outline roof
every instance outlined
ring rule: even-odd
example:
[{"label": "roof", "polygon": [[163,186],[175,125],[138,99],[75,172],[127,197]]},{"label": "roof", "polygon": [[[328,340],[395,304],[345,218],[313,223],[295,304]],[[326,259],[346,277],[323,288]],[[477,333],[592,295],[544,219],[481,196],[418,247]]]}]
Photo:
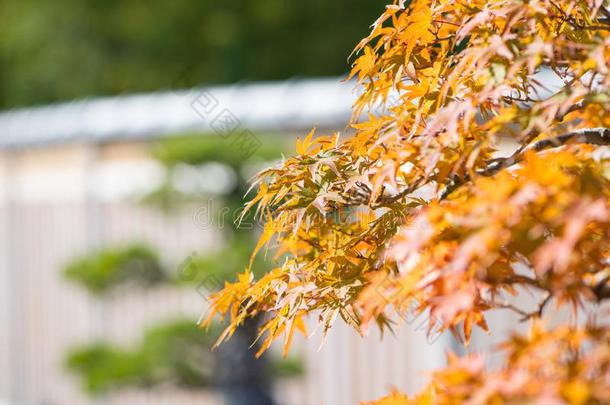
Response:
[{"label": "roof", "polygon": [[225,129],[248,129],[254,131],[276,131],[299,130],[315,126],[326,128],[343,128],[351,116],[351,106],[355,98],[353,83],[347,83],[338,78],[299,80],[206,87],[184,91],[173,91],[82,100],[39,107],[11,110],[0,113],[0,148],[20,148],[70,142],[102,142],[123,139],[143,139],[187,132],[213,133]]}]

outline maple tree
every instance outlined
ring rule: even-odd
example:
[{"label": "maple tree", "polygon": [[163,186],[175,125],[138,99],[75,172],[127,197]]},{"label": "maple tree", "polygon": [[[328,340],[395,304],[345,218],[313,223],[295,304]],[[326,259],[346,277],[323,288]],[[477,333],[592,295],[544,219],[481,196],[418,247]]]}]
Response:
[{"label": "maple tree", "polygon": [[[533,325],[529,336],[511,336],[502,347],[507,362],[500,371],[486,372],[480,357],[450,357],[447,368],[434,374],[429,386],[414,398],[395,392],[377,403],[602,403],[610,397],[610,333],[607,325],[596,319],[551,327],[542,322],[548,306],[568,307],[577,315],[609,298],[610,171],[605,145],[610,143],[610,10],[606,0],[396,0],[373,25],[371,33],[357,45],[351,77],[356,77],[362,90],[354,106],[353,134],[341,140],[338,134],[314,137],[312,132],[296,144],[296,154],[257,176],[258,193],[245,205],[266,223],[253,257],[265,246],[275,247],[278,267],[255,280],[249,269],[214,296],[207,324],[217,315],[230,320],[218,343],[230,337],[246,319],[265,313],[273,313],[261,327],[262,352],[280,337],[287,352],[296,329],[305,332],[304,317],[315,312],[325,335],[338,316],[361,332],[373,322],[383,329],[415,303],[418,311],[427,311],[446,328],[468,344],[474,326],[487,330],[485,314],[494,310],[511,310]],[[525,289],[537,292],[541,303],[530,311],[509,298]]]}]

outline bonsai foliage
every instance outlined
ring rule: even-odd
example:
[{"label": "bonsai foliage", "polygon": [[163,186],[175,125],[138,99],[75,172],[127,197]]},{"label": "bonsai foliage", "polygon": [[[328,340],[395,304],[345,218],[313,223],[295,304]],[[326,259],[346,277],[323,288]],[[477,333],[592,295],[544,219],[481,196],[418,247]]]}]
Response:
[{"label": "bonsai foliage", "polygon": [[[338,134],[313,138],[313,132],[297,143],[296,154],[257,177],[258,193],[244,208],[255,212],[266,224],[254,256],[267,244],[275,247],[278,266],[256,281],[249,269],[212,298],[212,311],[205,325],[216,315],[227,316],[231,322],[219,340],[227,339],[247,319],[262,313],[274,312],[260,330],[264,349],[281,336],[287,351],[295,329],[304,330],[302,316],[315,312],[325,333],[339,316],[361,332],[372,322],[383,328],[414,305],[468,343],[474,326],[487,330],[485,314],[493,310],[512,310],[535,325],[530,337],[515,337],[506,342],[507,363],[503,370],[485,375],[479,358],[452,359],[447,369],[439,372],[416,403],[496,402],[548,401],[599,404],[610,395],[610,350],[607,327],[590,320],[585,326],[575,321],[555,329],[540,324],[546,308],[566,306],[578,314],[610,297],[609,277],[610,187],[606,148],[610,143],[610,11],[606,0],[495,0],[489,1],[395,0],[372,26],[372,33],[358,44],[352,73],[363,90],[354,106],[353,135],[341,140]],[[510,297],[525,289],[538,293],[540,305],[529,310]],[[396,392],[381,403],[407,403],[410,399]]]},{"label": "bonsai foliage", "polygon": [[150,247],[139,244],[131,244],[124,247],[102,249],[71,261],[63,270],[64,275],[67,279],[81,284],[94,294],[101,295],[121,285],[128,283],[134,284],[153,285],[165,282],[168,278],[159,260],[157,253]]},{"label": "bonsai foliage", "polygon": [[[211,353],[209,348],[213,341],[213,336],[218,333],[218,324],[211,327],[210,332],[202,335],[190,319],[178,319],[156,325],[146,331],[138,345],[132,348],[125,348],[105,343],[97,343],[72,349],[67,357],[66,364],[69,370],[81,376],[84,390],[93,396],[131,387],[149,388],[155,386],[171,384],[188,389],[201,389],[213,387],[217,384],[215,373],[219,366],[215,353]],[[268,368],[274,378],[295,376],[302,373],[302,365],[297,359],[281,359],[274,358]]]},{"label": "bonsai foliage", "polygon": [[180,386],[191,388],[201,388],[211,386],[213,379],[213,368],[214,358],[208,349],[212,334],[200,334],[190,320],[175,320],[169,323],[147,330],[140,344],[132,350],[125,349],[104,343],[99,343],[77,348],[71,351],[67,358],[67,365],[70,370],[80,375],[83,379],[83,386],[89,394],[98,394],[129,386],[149,387],[170,382]]}]

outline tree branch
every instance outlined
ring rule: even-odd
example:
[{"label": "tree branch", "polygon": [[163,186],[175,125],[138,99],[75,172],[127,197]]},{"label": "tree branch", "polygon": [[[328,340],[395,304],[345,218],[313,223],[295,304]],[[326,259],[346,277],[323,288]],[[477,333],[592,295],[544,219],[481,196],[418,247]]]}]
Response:
[{"label": "tree branch", "polygon": [[584,100],[583,100],[571,106],[566,112],[562,114],[558,114],[557,117],[558,120],[562,122],[565,117],[565,116],[571,113],[582,109],[585,107],[585,103]]},{"label": "tree branch", "polygon": [[605,299],[610,299],[610,275],[608,276],[598,282],[592,289],[599,303]]},{"label": "tree branch", "polygon": [[550,301],[553,297],[553,295],[549,292],[547,292],[547,294],[545,298],[538,304],[538,309],[535,311],[531,312],[525,316],[522,317],[520,321],[522,322],[530,319],[534,317],[541,318],[545,307]]},{"label": "tree branch", "polygon": [[504,309],[509,310],[519,315],[523,318],[526,318],[530,316],[530,313],[527,312],[507,302],[503,302],[499,303],[496,303],[490,304],[491,308],[494,309]]},{"label": "tree branch", "polygon": [[487,304],[492,308],[490,309],[504,309],[512,311],[516,314],[522,316],[518,321],[523,322],[535,317],[537,318],[541,318],[543,314],[545,306],[552,300],[553,296],[549,291],[546,296],[543,300],[539,302],[536,310],[529,312],[518,307],[506,301],[498,302],[491,302]]},{"label": "tree branch", "polygon": [[[519,150],[509,157],[494,159],[487,167],[475,171],[477,175],[488,177],[493,175],[504,169],[514,165],[522,161],[526,153],[530,151],[540,152],[544,150],[571,144],[610,145],[610,128],[590,128],[571,132],[557,136],[553,138],[545,139],[537,142]],[[463,177],[453,176],[440,197],[441,200],[447,197],[458,188],[471,180],[471,176],[467,175]]]},{"label": "tree branch", "polygon": [[393,203],[403,198],[412,193],[416,190],[426,182],[426,178],[422,177],[417,181],[413,184],[409,186],[399,193],[395,195],[391,196],[383,197],[380,198],[380,202],[371,208],[376,209]]},{"label": "tree branch", "polygon": [[487,167],[476,173],[483,176],[491,176],[499,171],[522,161],[525,155],[529,151],[539,152],[547,149],[564,146],[570,144],[582,144],[605,145],[610,145],[610,129],[606,128],[593,128],[574,131],[551,138],[539,141],[508,157],[500,160],[495,161]]}]

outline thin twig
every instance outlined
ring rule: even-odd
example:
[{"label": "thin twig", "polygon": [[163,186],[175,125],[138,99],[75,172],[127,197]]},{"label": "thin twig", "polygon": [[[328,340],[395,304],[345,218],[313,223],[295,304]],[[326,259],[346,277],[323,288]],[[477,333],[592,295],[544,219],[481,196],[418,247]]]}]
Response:
[{"label": "thin twig", "polygon": [[461,25],[456,23],[451,22],[443,20],[439,20],[437,19],[432,21],[435,23],[437,23],[453,25],[457,27],[461,27]]},{"label": "thin twig", "polygon": [[528,320],[534,317],[541,318],[544,310],[545,306],[549,303],[553,296],[551,293],[547,293],[547,296],[538,304],[538,308],[537,310],[530,313],[521,318],[521,322]]}]

